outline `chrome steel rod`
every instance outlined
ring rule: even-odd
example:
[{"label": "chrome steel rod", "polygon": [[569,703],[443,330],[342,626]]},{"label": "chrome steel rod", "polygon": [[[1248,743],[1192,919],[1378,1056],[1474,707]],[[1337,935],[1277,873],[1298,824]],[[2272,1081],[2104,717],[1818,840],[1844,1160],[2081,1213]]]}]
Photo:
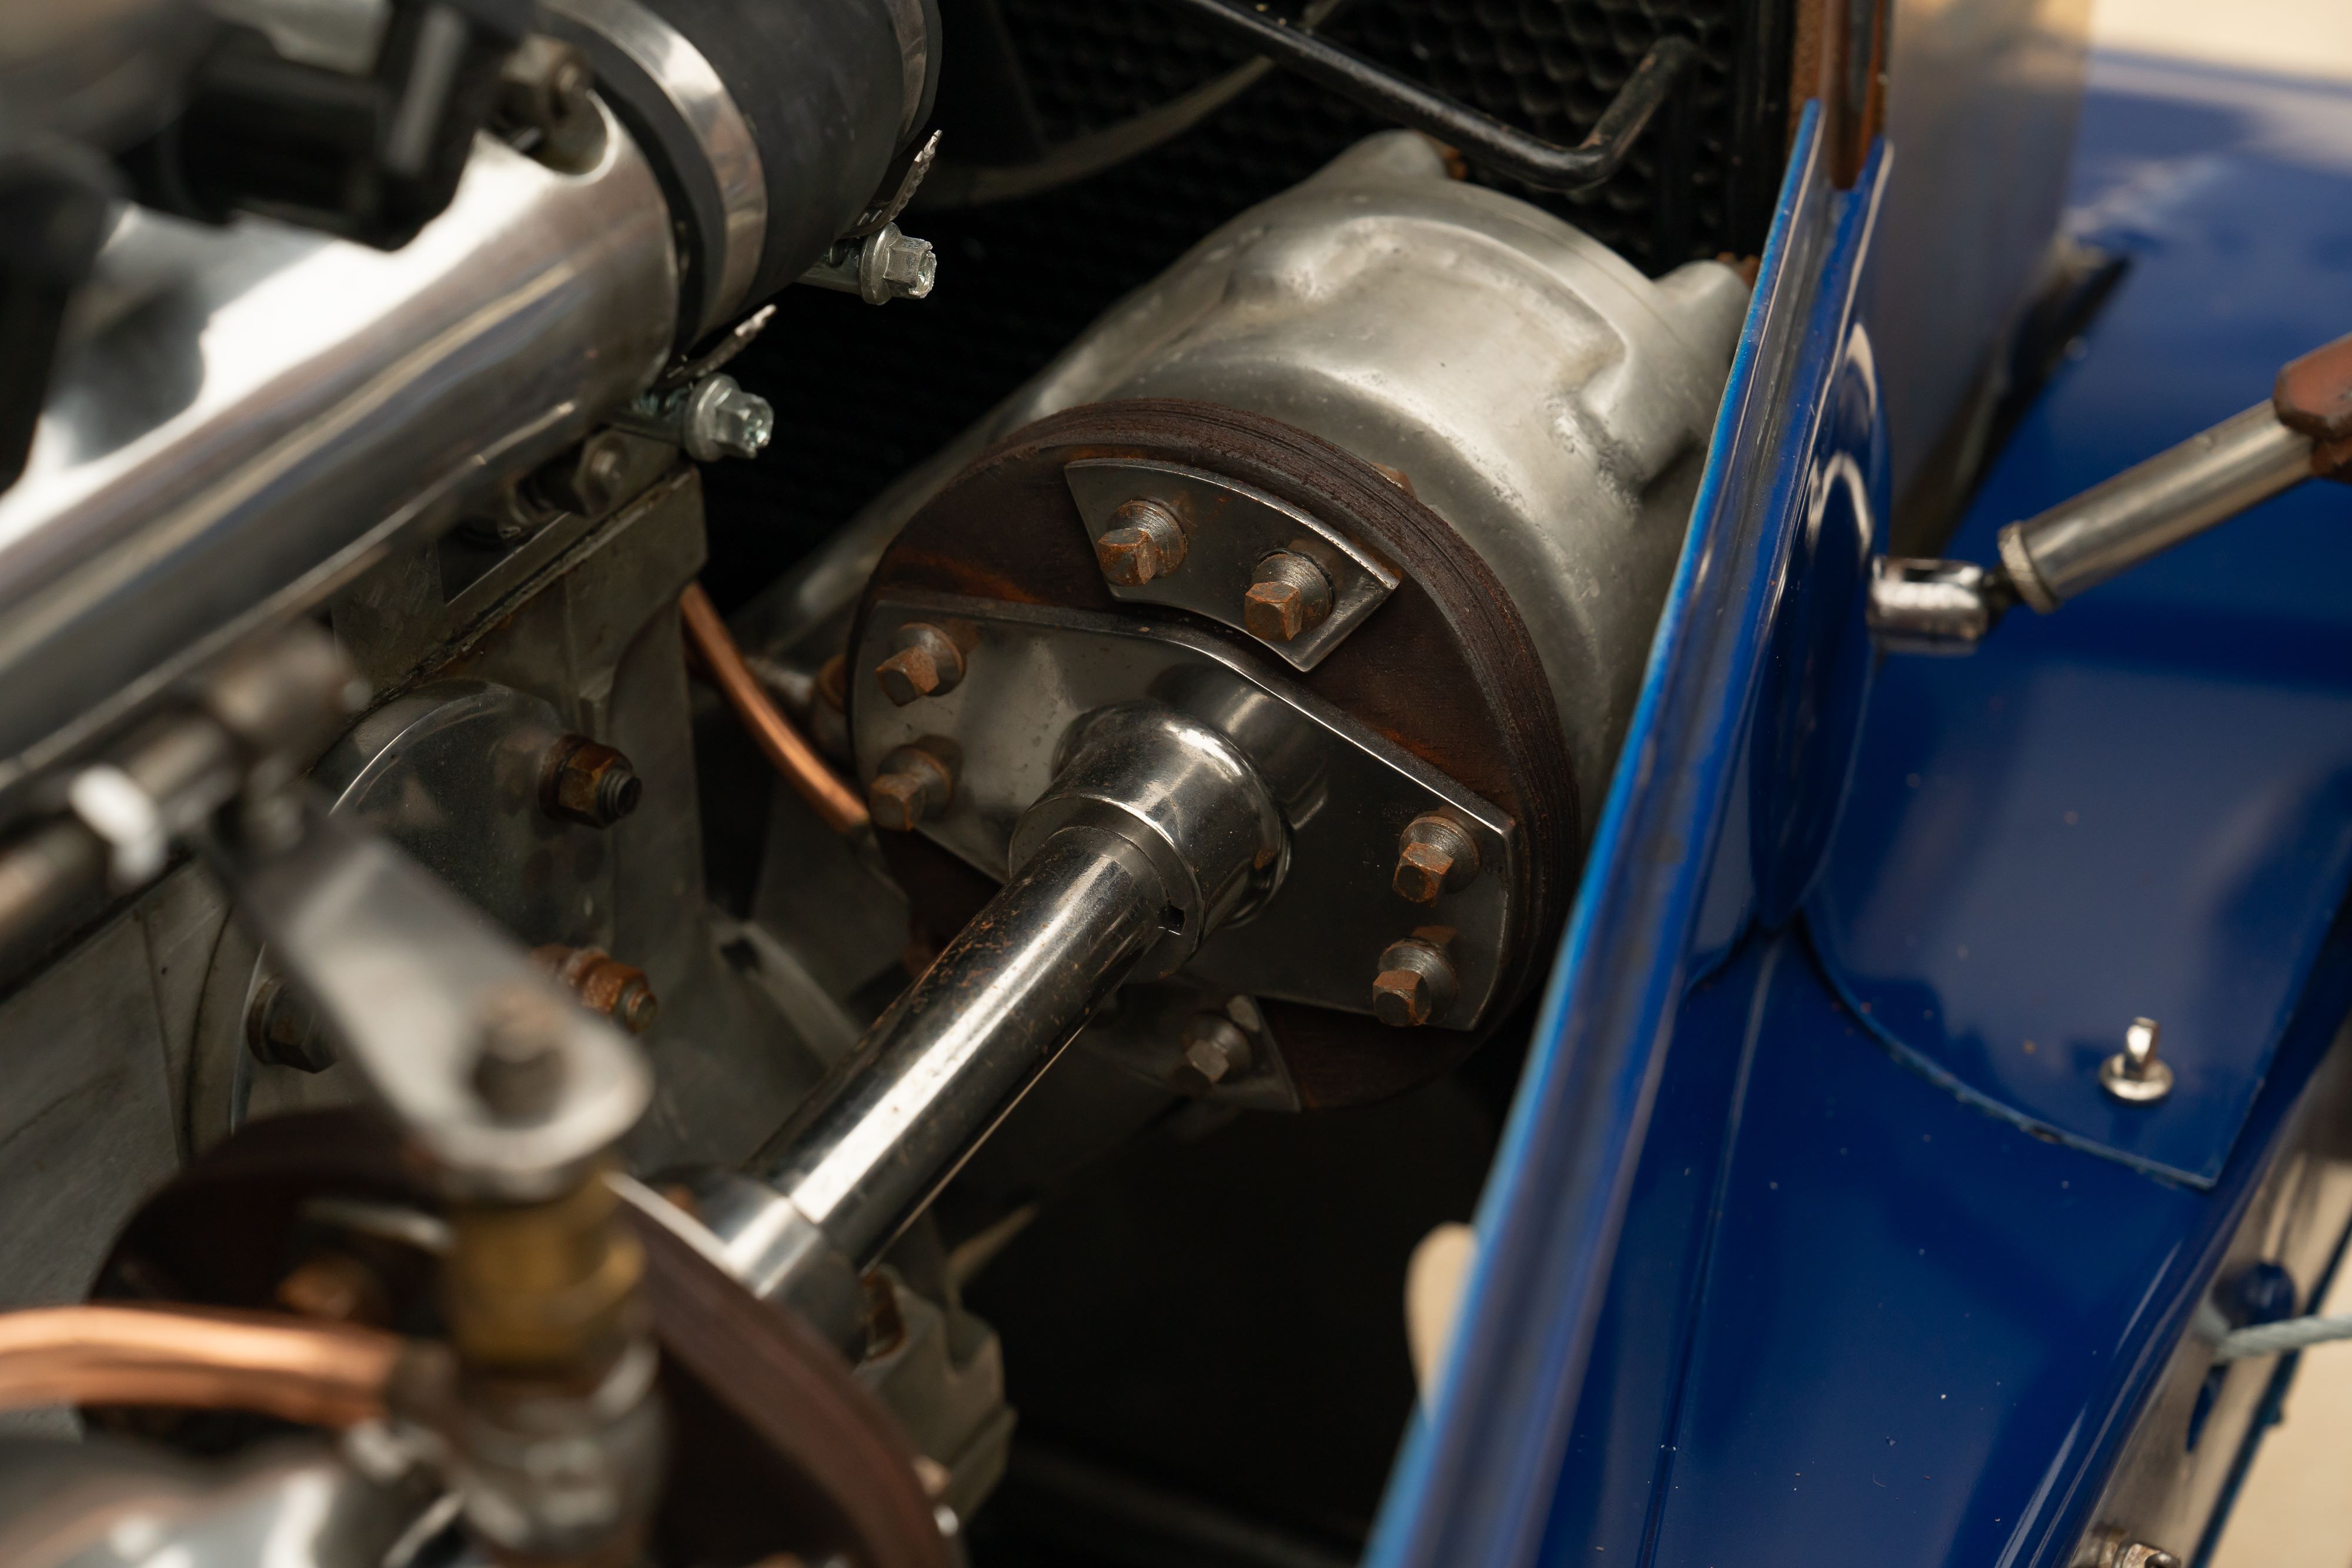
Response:
[{"label": "chrome steel rod", "polygon": [[1169,899],[1149,860],[1124,839],[1094,828],[1068,828],[1055,833],[890,1008],[813,1098],[817,1108],[779,1134],[751,1168],[860,1270],[876,1260],[1069,1042],[1096,1006],[1161,935],[1160,913]]},{"label": "chrome steel rod", "polygon": [[2264,402],[2030,519],[2003,528],[1998,539],[2001,562],[2021,600],[2043,612],[2311,476],[2312,438],[2282,424],[2271,402]]},{"label": "chrome steel rod", "polygon": [[604,153],[585,172],[560,172],[485,137],[448,208],[404,247],[388,253],[250,217],[215,230],[128,208],[97,265],[82,333],[50,387],[25,476],[0,496],[0,790],[66,753],[252,627],[291,618],[354,574],[404,530],[447,513],[474,491],[550,456],[651,382],[671,341],[678,288],[667,208],[651,164],[609,119]]}]

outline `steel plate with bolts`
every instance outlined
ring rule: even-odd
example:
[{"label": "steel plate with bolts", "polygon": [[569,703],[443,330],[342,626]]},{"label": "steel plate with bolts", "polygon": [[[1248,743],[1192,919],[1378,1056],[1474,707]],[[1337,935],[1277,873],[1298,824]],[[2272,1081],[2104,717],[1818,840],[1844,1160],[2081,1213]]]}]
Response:
[{"label": "steel plate with bolts", "polygon": [[1244,606],[1260,562],[1280,553],[1301,555],[1313,561],[1328,585],[1328,610],[1289,640],[1259,639],[1297,670],[1310,670],[1378,608],[1402,580],[1398,572],[1375,553],[1300,510],[1262,492],[1208,473],[1177,465],[1086,458],[1067,465],[1066,476],[1090,538],[1098,542],[1121,527],[1120,507],[1138,499],[1158,502],[1173,514],[1186,536],[1179,563],[1133,584],[1108,578],[1109,591],[1116,599],[1181,608],[1255,635]]},{"label": "steel plate with bolts", "polygon": [[[1503,960],[1516,934],[1509,897],[1522,850],[1517,824],[1507,814],[1278,677],[1260,674],[1212,639],[1165,623],[912,591],[879,600],[868,615],[856,667],[870,670],[888,654],[903,624],[941,624],[968,642],[965,678],[951,690],[900,707],[861,690],[852,710],[861,777],[874,779],[880,760],[899,747],[947,739],[961,753],[955,793],[946,808],[920,823],[928,837],[991,876],[1003,879],[1013,825],[1054,780],[1059,747],[1079,716],[1115,705],[1150,697],[1212,723],[1236,740],[1279,795],[1291,831],[1285,872],[1265,905],[1204,941],[1186,972],[1244,993],[1366,1014],[1382,951],[1428,925],[1448,927],[1459,992],[1431,1023],[1462,1030],[1482,1023],[1503,979]],[[1469,831],[1486,873],[1423,904],[1402,898],[1392,886],[1402,832],[1417,815],[1444,810]]]}]

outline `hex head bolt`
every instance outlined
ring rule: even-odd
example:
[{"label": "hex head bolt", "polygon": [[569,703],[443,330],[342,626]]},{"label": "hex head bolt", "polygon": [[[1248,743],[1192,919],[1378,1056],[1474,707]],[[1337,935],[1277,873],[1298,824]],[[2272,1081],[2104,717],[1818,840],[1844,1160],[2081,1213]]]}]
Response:
[{"label": "hex head bolt", "polygon": [[1382,953],[1372,988],[1373,1013],[1382,1023],[1400,1028],[1421,1027],[1450,1008],[1458,994],[1458,979],[1444,939],[1452,935],[1442,928],[1423,927],[1411,937],[1393,943]]},{"label": "hex head bolt", "polygon": [[953,798],[955,773],[952,758],[940,748],[904,745],[885,755],[880,771],[868,789],[868,806],[876,827],[904,832],[944,810]]},{"label": "hex head bolt", "polygon": [[1480,863],[1477,847],[1470,833],[1453,818],[1441,812],[1426,812],[1411,821],[1401,836],[1399,858],[1391,880],[1395,893],[1417,904],[1433,904],[1442,892],[1458,891],[1476,877]]},{"label": "hex head bolt", "polygon": [[562,737],[548,752],[541,777],[541,805],[549,816],[601,829],[611,827],[635,810],[643,796],[643,783],[624,753],[582,736],[573,735]]},{"label": "hex head bolt", "polygon": [[1295,640],[1329,615],[1333,598],[1330,584],[1321,568],[1306,555],[1286,550],[1268,555],[1258,563],[1244,601],[1244,624],[1251,634],[1267,643],[1287,643]]},{"label": "hex head bolt", "polygon": [[1172,1078],[1179,1091],[1196,1096],[1203,1095],[1221,1082],[1245,1074],[1253,1061],[1248,1035],[1232,1020],[1219,1014],[1203,1013],[1188,1021],[1183,1030],[1183,1054]]},{"label": "hex head bolt", "polygon": [[941,628],[924,622],[910,622],[900,627],[894,640],[895,652],[876,668],[876,678],[884,692],[896,706],[904,706],[924,697],[943,695],[955,689],[965,674],[965,661],[961,651]]},{"label": "hex head bolt", "polygon": [[1134,588],[1175,572],[1188,554],[1188,541],[1176,514],[1164,504],[1149,498],[1135,498],[1122,504],[1112,515],[1112,527],[1097,540],[1096,551],[1104,577],[1114,585]]},{"label": "hex head bolt", "polygon": [[2105,1060],[2099,1071],[2100,1084],[2112,1097],[2128,1103],[2151,1103],[2164,1099],[2171,1091],[2175,1077],[2168,1064],[2157,1058],[2161,1028],[2156,1020],[2143,1018],[2134,1019],[2126,1035],[2124,1050]]},{"label": "hex head bolt", "polygon": [[533,950],[531,957],[543,969],[572,989],[587,1008],[614,1020],[634,1034],[643,1034],[658,1016],[658,1000],[644,970],[616,960],[600,947],[546,945]]}]

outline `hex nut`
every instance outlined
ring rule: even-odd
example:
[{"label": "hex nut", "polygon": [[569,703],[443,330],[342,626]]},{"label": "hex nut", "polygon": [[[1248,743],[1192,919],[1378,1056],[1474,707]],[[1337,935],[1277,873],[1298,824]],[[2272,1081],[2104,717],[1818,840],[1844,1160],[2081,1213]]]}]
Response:
[{"label": "hex nut", "polygon": [[1111,516],[1111,528],[1097,540],[1097,557],[1107,580],[1118,586],[1135,588],[1173,572],[1184,562],[1190,544],[1175,513],[1164,504],[1144,497],[1124,502]]},{"label": "hex nut", "polygon": [[643,1034],[658,1017],[658,1002],[646,972],[618,960],[594,946],[574,947],[558,944],[541,946],[530,955],[544,970],[568,987],[588,1009],[613,1019],[634,1034]]},{"label": "hex nut", "polygon": [[1458,993],[1458,982],[1453,963],[1441,943],[1419,935],[1392,944],[1382,953],[1372,988],[1372,1011],[1381,1022],[1397,1028],[1421,1027],[1450,1008]]},{"label": "hex nut", "polygon": [[601,829],[611,827],[635,810],[643,797],[643,783],[624,753],[581,735],[565,736],[550,747],[542,768],[541,800],[542,810],[551,817]]},{"label": "hex nut", "polygon": [[1291,643],[1328,617],[1333,601],[1330,583],[1320,567],[1307,556],[1292,551],[1278,551],[1259,561],[1244,601],[1244,622],[1248,632],[1267,643]]},{"label": "hex nut", "polygon": [[956,779],[952,748],[943,746],[902,746],[885,755],[880,771],[868,789],[868,808],[877,827],[894,831],[907,831],[944,810],[952,800]]},{"label": "hex nut", "polygon": [[894,704],[904,707],[923,697],[944,695],[955,689],[966,674],[962,650],[939,627],[924,622],[909,622],[900,627],[894,640],[895,652],[876,668],[877,682]]},{"label": "hex nut", "polygon": [[1475,838],[1453,818],[1440,812],[1427,812],[1412,820],[1401,835],[1399,859],[1391,880],[1394,891],[1411,902],[1433,904],[1442,892],[1457,891],[1475,878],[1479,868],[1479,855]]}]

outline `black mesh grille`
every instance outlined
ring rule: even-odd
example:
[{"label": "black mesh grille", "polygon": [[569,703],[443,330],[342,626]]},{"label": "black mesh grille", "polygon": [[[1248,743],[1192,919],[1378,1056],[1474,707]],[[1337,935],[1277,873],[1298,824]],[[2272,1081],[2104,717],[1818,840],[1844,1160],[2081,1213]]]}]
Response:
[{"label": "black mesh grille", "polygon": [[[1380,123],[1317,86],[1278,73],[1161,148],[1075,185],[990,207],[912,213],[905,225],[940,246],[939,285],[930,300],[872,308],[846,296],[788,289],[774,324],[736,372],[779,408],[777,445],[757,464],[718,464],[710,471],[714,592],[724,605],[748,598],[890,481],[945,443],[1053,357],[1101,312],[1231,216],[1302,179]],[[1654,126],[1620,175],[1598,191],[1568,197],[1521,191],[1655,273],[1691,256],[1759,249],[1785,147],[1785,0],[1355,0],[1328,28],[1343,42],[1514,124],[1557,141],[1578,140],[1653,41],[1668,31],[1696,39],[1704,51],[1698,80],[1677,94],[1685,122]],[[995,0],[1046,144],[1116,124],[1231,68],[1238,57],[1150,0]],[[950,153],[959,138],[954,53],[967,18],[950,5],[950,60],[939,119]]]}]

